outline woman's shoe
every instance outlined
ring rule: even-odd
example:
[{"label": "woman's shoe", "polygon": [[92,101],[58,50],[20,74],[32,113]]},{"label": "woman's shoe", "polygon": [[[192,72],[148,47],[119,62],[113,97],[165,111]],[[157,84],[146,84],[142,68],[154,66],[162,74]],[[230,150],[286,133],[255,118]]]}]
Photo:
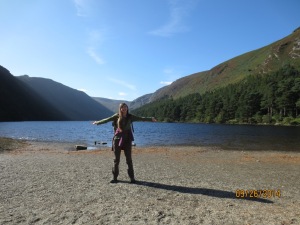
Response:
[{"label": "woman's shoe", "polygon": [[118,180],[116,179],[114,179],[109,182],[111,183],[118,183]]},{"label": "woman's shoe", "polygon": [[130,183],[136,183],[136,180],[135,179],[131,179]]}]

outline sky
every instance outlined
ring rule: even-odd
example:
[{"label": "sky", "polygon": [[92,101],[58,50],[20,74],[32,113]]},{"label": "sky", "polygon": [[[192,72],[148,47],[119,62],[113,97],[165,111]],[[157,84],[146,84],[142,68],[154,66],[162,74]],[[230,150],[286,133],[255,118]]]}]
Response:
[{"label": "sky", "polygon": [[6,68],[15,76],[26,75],[51,79],[72,88],[86,92],[89,96],[131,101],[143,95],[154,92],[158,89],[180,78],[191,74],[208,70],[221,63],[242,54],[268,45],[291,34],[300,24],[300,0],[294,0],[25,0],[0,0],[0,65]]}]

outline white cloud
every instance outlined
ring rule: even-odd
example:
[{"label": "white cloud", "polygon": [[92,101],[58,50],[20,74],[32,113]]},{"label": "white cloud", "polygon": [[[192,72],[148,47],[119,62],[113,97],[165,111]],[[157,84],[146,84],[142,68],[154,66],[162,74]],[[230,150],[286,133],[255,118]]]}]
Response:
[{"label": "white cloud", "polygon": [[159,28],[155,30],[148,32],[151,34],[156,36],[167,37],[171,36],[176,33],[184,32],[188,31],[188,27],[183,22],[185,16],[190,12],[193,7],[194,0],[169,0],[170,10],[169,20],[166,24]]},{"label": "white cloud", "polygon": [[121,96],[127,96],[127,93],[121,92],[119,92],[118,95]]},{"label": "white cloud", "polygon": [[135,86],[124,81],[112,78],[109,78],[109,82],[110,81],[114,83],[118,84],[127,88],[134,91],[136,90],[136,87]]},{"label": "white cloud", "polygon": [[77,90],[87,93],[86,92],[88,91],[86,89],[82,88],[78,89]]},{"label": "white cloud", "polygon": [[88,14],[88,10],[89,12],[88,7],[87,0],[73,0],[74,4],[76,8],[77,13],[76,14],[77,16],[82,17],[86,17]]},{"label": "white cloud", "polygon": [[90,46],[87,50],[88,55],[94,60],[95,60],[97,64],[101,65],[105,64],[105,61],[94,51],[96,50],[91,47]]},{"label": "white cloud", "polygon": [[176,69],[169,67],[164,67],[166,68],[162,70],[163,76],[166,78],[163,78],[170,81],[160,81],[160,84],[165,85],[170,85],[174,81],[179,78],[178,74],[178,70],[177,72]]},{"label": "white cloud", "polygon": [[104,31],[100,32],[99,30],[93,29],[88,32],[88,37],[87,44],[88,46],[86,51],[91,58],[98,64],[101,65],[105,64],[105,60],[97,53],[96,49],[103,44],[103,43],[105,39]]},{"label": "white cloud", "polygon": [[160,84],[167,85],[169,85],[173,82],[167,81],[161,81]]},{"label": "white cloud", "polygon": [[[104,41],[104,37],[103,32],[99,32],[101,31],[94,29],[89,31],[88,30],[87,39],[87,43],[86,52],[97,64],[101,65],[105,64],[105,62],[103,58],[98,54],[96,50],[100,44],[101,45]],[[91,12],[92,2],[92,0],[73,0],[73,2],[76,8],[77,12],[77,16],[84,17],[88,16]]]}]

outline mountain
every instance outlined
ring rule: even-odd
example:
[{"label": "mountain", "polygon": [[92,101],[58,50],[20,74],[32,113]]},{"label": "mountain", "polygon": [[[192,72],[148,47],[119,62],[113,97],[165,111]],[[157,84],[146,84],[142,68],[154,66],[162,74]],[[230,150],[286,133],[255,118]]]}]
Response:
[{"label": "mountain", "polygon": [[67,120],[67,118],[64,114],[57,110],[48,102],[40,96],[27,85],[15,77],[4,67],[0,66],[0,121],[29,121],[35,120],[39,121],[50,120]]},{"label": "mountain", "polygon": [[119,105],[124,102],[125,103],[129,106],[131,102],[129,101],[119,100],[115,100],[106,98],[98,97],[93,97],[94,101],[95,100],[108,109],[113,112],[116,113],[118,112]]},{"label": "mountain", "polygon": [[[100,98],[91,98],[83,92],[73,89],[49,79],[41,78],[34,78],[27,76],[14,77],[8,70],[0,66],[0,92],[1,96],[0,121],[33,120],[92,120],[101,119],[108,116],[117,111],[117,107],[121,101],[117,100],[111,100]],[[197,73],[178,79],[170,85],[162,88],[152,94],[148,94],[140,97],[131,102],[128,102],[129,108],[134,109],[151,102],[165,98],[170,98],[177,99],[195,93],[200,93],[200,94],[236,83],[251,75],[260,74],[264,74],[276,71],[286,65],[290,65],[297,69],[300,69],[300,27],[293,32],[293,33],[286,37],[267,46],[241,55],[224,62],[207,71]]]},{"label": "mountain", "polygon": [[27,85],[52,106],[63,114],[67,116],[68,120],[96,120],[104,118],[110,116],[113,112],[105,107],[83,92],[66,86],[62,84],[49,79],[33,77],[29,77],[27,74],[23,76],[16,77],[25,84]]},{"label": "mountain", "polygon": [[153,94],[148,94],[144,95],[132,101],[131,101],[129,105],[130,109],[135,109],[140,107],[146,104],[151,102],[151,98]]},{"label": "mountain", "polygon": [[116,100],[104,98],[98,97],[93,97],[93,99],[94,99],[101,104],[110,110],[114,112],[118,112],[119,104],[122,103],[126,103],[131,111],[138,108],[150,102],[150,97],[151,99],[152,94],[146,94],[132,101]]},{"label": "mountain", "polygon": [[150,97],[150,103],[159,99],[171,97],[175,99],[194,93],[202,93],[209,91],[235,83],[250,75],[259,74],[265,74],[279,69],[284,65],[289,64],[297,69],[300,69],[300,27],[291,34],[286,37],[267,46],[261,48],[241,55],[224,62],[216,66],[210,70],[197,73],[181,78],[169,85],[158,90]]},{"label": "mountain", "polygon": [[[261,48],[241,55],[224,62],[207,71],[203,71],[180,78],[169,85],[161,88],[152,93],[144,95],[132,101],[127,103],[130,109],[134,110],[148,103],[154,102],[160,99],[169,98],[171,97],[175,99],[186,96],[190,94],[198,93],[202,94],[206,92],[239,82],[250,75],[259,74],[265,74],[274,71],[276,71],[285,65],[289,64],[297,69],[300,69],[300,28],[297,28],[293,33],[286,37],[267,46]],[[102,104],[109,108],[112,104],[113,109],[117,110],[117,105],[123,101],[109,100],[100,100],[101,98],[94,98]]]}]

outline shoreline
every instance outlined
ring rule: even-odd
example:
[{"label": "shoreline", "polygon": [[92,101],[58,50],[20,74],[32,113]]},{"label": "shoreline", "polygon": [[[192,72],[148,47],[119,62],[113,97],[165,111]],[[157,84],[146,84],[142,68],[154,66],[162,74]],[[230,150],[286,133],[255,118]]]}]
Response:
[{"label": "shoreline", "polygon": [[[23,147],[21,146],[30,145],[35,149],[50,150],[57,149],[67,151],[91,151],[106,150],[111,149],[111,145],[107,144],[102,144],[98,143],[97,145],[88,145],[78,142],[69,142],[63,141],[59,142],[49,141],[45,141],[17,139],[6,137],[0,137],[0,153],[18,149]],[[278,149],[253,149],[242,148],[244,149],[230,147],[226,146],[202,145],[196,146],[198,145],[148,145],[144,146],[134,145],[133,144],[132,149],[140,149],[138,150],[145,149],[157,148],[166,149],[166,148],[173,149],[179,149],[177,148],[185,149],[189,148],[194,149],[198,148],[222,151],[253,152],[261,152],[259,153],[267,152],[271,153],[272,152],[292,154],[295,153],[300,153],[300,150],[296,149],[296,150],[283,149],[278,150]],[[76,150],[76,145],[86,146],[88,148],[85,150]]]},{"label": "shoreline", "polygon": [[[184,146],[150,147],[133,147],[133,160],[137,182],[136,184],[130,184],[127,174],[127,167],[123,152],[121,156],[119,183],[115,184],[108,183],[112,178],[111,170],[113,162],[113,154],[110,147],[102,147],[96,150],[68,151],[70,143],[21,142],[13,148],[0,154],[1,181],[0,190],[0,224],[296,224],[300,223],[300,202],[299,198],[300,174],[300,154],[296,152],[224,150],[217,148]],[[264,191],[270,191],[271,196],[263,196],[263,192],[258,195],[250,197],[250,191]],[[247,196],[241,196],[241,191],[247,192]],[[280,189],[280,197],[274,194]]]}]

